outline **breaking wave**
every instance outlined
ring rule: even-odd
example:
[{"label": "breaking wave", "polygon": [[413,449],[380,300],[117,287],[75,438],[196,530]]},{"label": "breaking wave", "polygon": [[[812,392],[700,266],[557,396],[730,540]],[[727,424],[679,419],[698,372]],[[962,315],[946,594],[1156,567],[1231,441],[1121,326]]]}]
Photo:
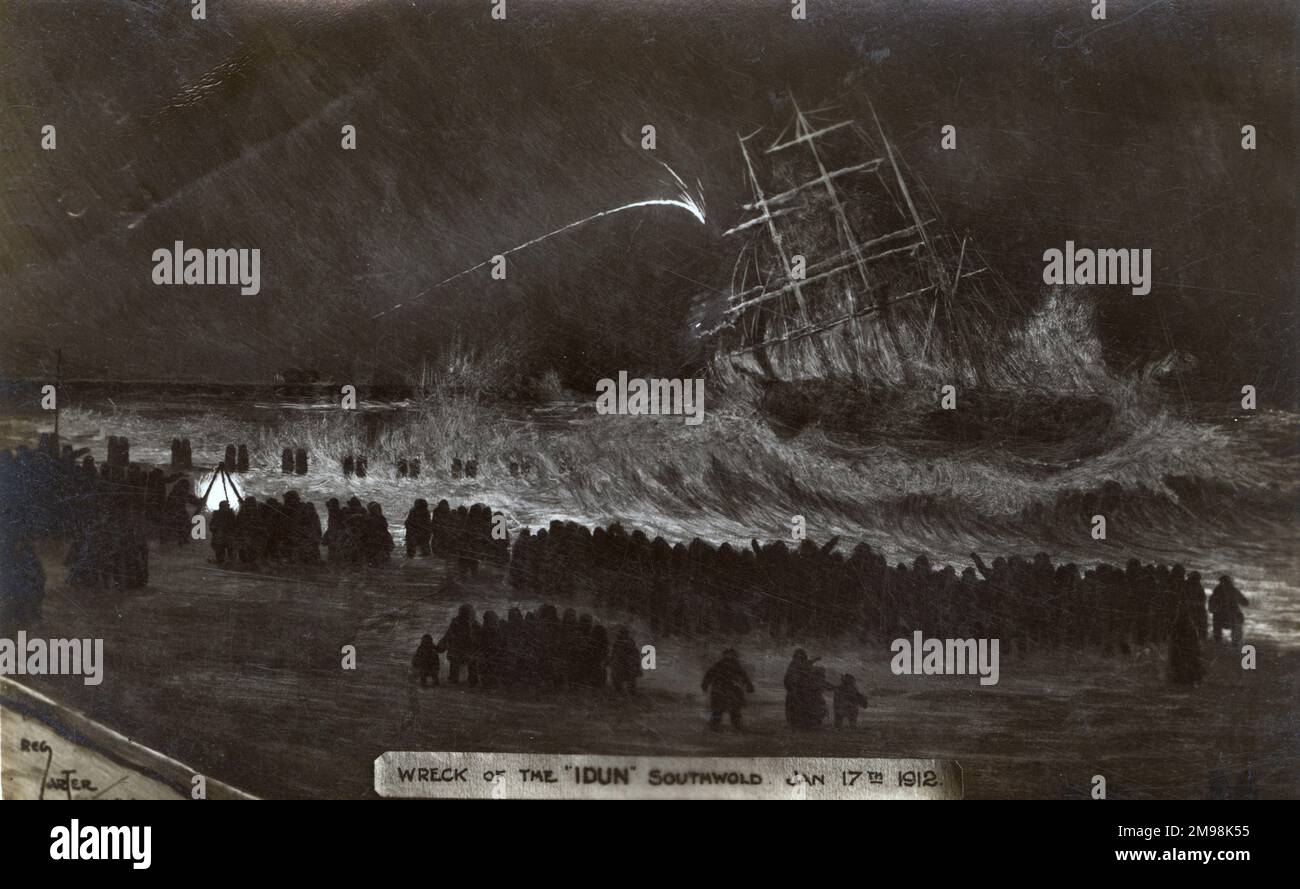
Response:
[{"label": "breaking wave", "polygon": [[[249,483],[283,493],[277,455],[286,442],[310,449],[313,472],[291,483],[309,497],[336,496],[348,488],[383,503],[389,516],[402,516],[415,495],[483,502],[506,512],[515,525],[543,525],[556,518],[598,523],[617,521],[677,540],[696,536],[717,542],[789,537],[792,516],[804,516],[810,537],[869,542],[894,557],[926,552],[937,558],[964,559],[972,549],[995,552],[1046,550],[1087,562],[1144,555],[1199,564],[1230,548],[1247,560],[1269,559],[1295,573],[1297,491],[1295,416],[1280,412],[1227,410],[1215,417],[1172,409],[1159,377],[1166,362],[1119,376],[1105,367],[1088,302],[1057,290],[995,346],[1007,381],[1034,376],[1034,387],[959,388],[959,412],[937,408],[941,376],[915,367],[915,385],[867,388],[830,381],[767,385],[746,376],[709,384],[704,425],[686,428],[680,418],[597,416],[579,395],[566,402],[514,406],[454,395],[357,417],[338,411],[209,409],[201,414],[68,409],[65,422],[88,433],[80,442],[92,446],[107,432],[130,434],[141,459],[163,461],[166,441],[179,434],[195,438],[196,460],[219,457],[227,442],[249,442],[256,466]],[[337,460],[347,452],[368,452],[372,474],[364,481],[342,479]],[[446,467],[455,456],[478,459],[481,471],[475,480],[448,480]],[[419,457],[429,472],[418,483],[396,478],[394,466],[400,457]],[[1105,541],[1090,537],[1092,516],[1107,517]]]}]

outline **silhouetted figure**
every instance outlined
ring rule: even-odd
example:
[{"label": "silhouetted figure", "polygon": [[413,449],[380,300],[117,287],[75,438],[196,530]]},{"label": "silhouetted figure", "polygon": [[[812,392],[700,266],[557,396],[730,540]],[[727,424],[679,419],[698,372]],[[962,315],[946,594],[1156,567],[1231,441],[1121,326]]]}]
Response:
[{"label": "silhouetted figure", "polygon": [[192,448],[190,440],[184,437],[181,441],[181,455],[182,461],[179,468],[188,469],[192,468]]},{"label": "silhouetted figure", "polygon": [[162,540],[177,545],[187,545],[191,538],[191,516],[190,507],[199,507],[203,501],[192,493],[190,481],[186,479],[179,479],[167,494],[162,507]]},{"label": "silhouetted figure", "polygon": [[337,498],[331,498],[326,501],[327,513],[326,528],[322,540],[328,551],[328,560],[333,563],[341,560],[343,515]]},{"label": "silhouetted figure", "polygon": [[1185,596],[1180,597],[1176,603],[1169,643],[1169,678],[1172,683],[1179,685],[1197,685],[1203,677],[1203,669],[1200,653],[1201,635],[1196,625],[1192,609]]},{"label": "silhouetted figure", "polygon": [[824,695],[826,691],[833,691],[834,687],[828,681],[825,667],[813,666],[811,681],[805,692],[805,702],[804,707],[809,723],[809,728],[819,728],[829,714]]},{"label": "silhouetted figure", "polygon": [[412,665],[422,687],[427,687],[427,679],[432,678],[434,687],[439,685],[440,664],[439,649],[435,644],[431,634],[424,634],[413,658]]},{"label": "silhouetted figure", "polygon": [[[75,532],[65,563],[68,567],[66,582],[70,587],[82,589],[96,586],[101,580],[100,550],[98,543],[107,536],[99,528],[106,522],[106,518],[102,512],[96,512]],[[0,536],[0,546],[5,538]]]},{"label": "silhouetted figure", "polygon": [[706,671],[701,686],[702,691],[710,693],[710,706],[711,710],[710,729],[720,731],[724,714],[729,715],[733,729],[742,730],[742,713],[746,692],[753,693],[753,685],[740,663],[737,652],[733,649],[727,649],[722,654],[722,658]]},{"label": "silhouetted figure", "polygon": [[372,501],[368,506],[363,545],[366,560],[372,565],[380,565],[388,561],[394,548],[394,543],[380,504]]},{"label": "silhouetted figure", "polygon": [[355,466],[355,460],[353,454],[348,454],[343,457],[342,462],[342,471],[345,477],[350,477],[354,474]]},{"label": "silhouetted figure", "polygon": [[614,690],[621,693],[625,690],[630,694],[635,694],[637,680],[642,674],[640,651],[631,637],[629,629],[625,626],[618,626],[610,653],[609,674],[610,682]]},{"label": "silhouetted figure", "polygon": [[233,444],[228,444],[225,449],[224,464],[229,471],[237,471],[237,447]]},{"label": "silhouetted figure", "polygon": [[476,459],[470,459],[465,464],[465,476],[468,478],[476,478],[478,473],[478,463]]},{"label": "silhouetted figure", "polygon": [[457,614],[450,623],[439,644],[440,648],[448,653],[449,681],[453,684],[458,684],[462,668],[467,669],[467,681],[472,686],[478,684],[478,672],[475,660],[475,647],[479,626],[475,618],[473,607],[467,603],[459,607]]},{"label": "silhouetted figure", "polygon": [[408,476],[409,468],[409,464],[407,458],[400,458],[396,466],[397,478],[405,478]]},{"label": "silhouetted figure", "polygon": [[170,464],[174,467],[180,467],[182,458],[181,443],[179,438],[173,438],[171,441],[171,455]]},{"label": "silhouetted figure", "polygon": [[242,444],[238,446],[236,462],[237,471],[241,472],[245,472],[249,471],[250,466],[248,449],[246,445]]},{"label": "silhouetted figure", "polygon": [[452,479],[460,479],[463,475],[463,465],[460,458],[453,458],[451,468],[451,475]]},{"label": "silhouetted figure", "polygon": [[846,721],[850,728],[856,728],[859,707],[864,708],[868,707],[868,699],[857,689],[854,677],[849,674],[844,674],[839,685],[835,687],[832,697],[834,725],[838,730]]},{"label": "silhouetted figure", "polygon": [[800,730],[812,727],[813,723],[809,706],[810,692],[813,681],[813,665],[815,661],[809,659],[804,649],[798,648],[793,653],[792,658],[784,677],[784,686],[786,690],[785,709],[787,724],[792,728]]},{"label": "silhouetted figure", "polygon": [[516,536],[510,557],[507,577],[509,585],[514,589],[519,590],[524,588],[529,571],[530,550],[534,539],[530,528],[525,528]]},{"label": "silhouetted figure", "polygon": [[406,559],[414,558],[417,552],[422,556],[427,557],[431,556],[432,517],[426,500],[422,498],[416,500],[405,521],[406,541]]},{"label": "silhouetted figure", "polygon": [[[87,455],[81,461],[79,481],[83,491],[91,491],[95,487],[99,477],[98,471],[93,456]],[[8,453],[0,450],[0,458],[7,457]]]},{"label": "silhouetted figure", "polygon": [[286,555],[292,563],[314,565],[320,563],[319,548],[322,536],[320,520],[314,505],[301,500],[300,496],[296,491],[290,490],[285,495],[283,507],[285,518]]},{"label": "silhouetted figure", "polygon": [[420,478],[421,464],[420,458],[410,458],[408,465],[409,477],[414,478]]},{"label": "silhouetted figure", "polygon": [[215,562],[219,565],[225,564],[230,557],[234,547],[235,527],[236,515],[231,509],[228,501],[221,501],[217,511],[212,515],[209,525],[209,531]]},{"label": "silhouetted figure", "polygon": [[367,536],[368,512],[357,497],[353,497],[348,500],[347,506],[342,515],[342,532],[340,536],[340,554],[344,563],[356,565],[366,560],[365,542]]},{"label": "silhouetted figure", "polygon": [[500,622],[494,611],[485,612],[475,640],[475,659],[477,663],[480,681],[486,687],[494,687],[505,675],[505,651]]},{"label": "silhouetted figure", "polygon": [[1215,642],[1221,642],[1224,628],[1229,631],[1231,643],[1236,649],[1241,646],[1244,620],[1242,608],[1249,605],[1247,598],[1236,588],[1230,576],[1223,574],[1209,598],[1209,610],[1213,620],[1213,637]]},{"label": "silhouetted figure", "polygon": [[288,523],[284,508],[277,498],[270,497],[260,510],[265,526],[260,553],[260,557],[269,561],[278,561],[287,554]]},{"label": "silhouetted figure", "polygon": [[441,499],[433,511],[432,517],[431,546],[433,553],[442,558],[452,557],[454,544],[453,537],[454,526],[452,518],[452,513],[447,499]]},{"label": "silhouetted figure", "polygon": [[356,457],[355,466],[355,475],[358,477],[367,477],[368,467],[368,461],[366,456],[362,455]]},{"label": "silhouetted figure", "polygon": [[294,453],[292,448],[285,448],[282,450],[281,463],[281,469],[282,473],[289,474],[293,473],[294,469]]},{"label": "silhouetted figure", "polygon": [[294,473],[300,475],[305,475],[308,471],[308,455],[306,449],[302,448],[297,448],[294,454]]},{"label": "silhouetted figure", "polygon": [[262,559],[265,551],[267,532],[267,522],[271,518],[265,507],[250,495],[244,499],[234,521],[235,535],[235,543],[238,553],[238,558],[241,564],[254,565]]}]

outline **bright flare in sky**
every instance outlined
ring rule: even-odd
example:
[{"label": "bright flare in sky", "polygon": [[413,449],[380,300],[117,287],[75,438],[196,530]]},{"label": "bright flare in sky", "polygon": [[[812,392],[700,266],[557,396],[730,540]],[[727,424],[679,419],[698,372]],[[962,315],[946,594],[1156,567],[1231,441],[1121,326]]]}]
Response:
[{"label": "bright flare in sky", "polygon": [[[705,211],[702,194],[692,195],[686,183],[666,164],[662,164],[672,177],[679,190],[676,198],[661,198],[641,200],[605,210],[566,225],[504,251],[497,255],[504,256],[520,251],[556,235],[575,228],[597,219],[632,209],[651,206],[673,206],[687,211],[701,223],[705,225]],[[430,292],[458,278],[484,267],[493,261],[493,257],[461,271],[436,283],[413,298],[421,298]],[[371,317],[376,318],[401,307],[405,304],[400,303]]]}]

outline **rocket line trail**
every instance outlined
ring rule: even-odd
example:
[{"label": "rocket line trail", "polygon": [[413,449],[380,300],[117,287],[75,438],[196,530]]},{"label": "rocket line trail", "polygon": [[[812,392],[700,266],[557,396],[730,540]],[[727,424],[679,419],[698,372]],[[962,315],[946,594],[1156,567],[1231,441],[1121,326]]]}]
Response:
[{"label": "rocket line trail", "polygon": [[[691,196],[684,182],[667,164],[662,164],[680,187],[679,197],[674,199],[666,198],[647,199],[604,210],[561,227],[501,252],[490,258],[454,274],[432,285],[413,297],[412,301],[423,297],[432,291],[450,282],[490,264],[498,256],[505,256],[520,251],[556,235],[598,219],[632,209],[651,206],[674,206],[690,212],[701,224],[705,224],[705,213],[702,201]],[[369,317],[373,320],[403,307],[406,303],[400,303]]]}]

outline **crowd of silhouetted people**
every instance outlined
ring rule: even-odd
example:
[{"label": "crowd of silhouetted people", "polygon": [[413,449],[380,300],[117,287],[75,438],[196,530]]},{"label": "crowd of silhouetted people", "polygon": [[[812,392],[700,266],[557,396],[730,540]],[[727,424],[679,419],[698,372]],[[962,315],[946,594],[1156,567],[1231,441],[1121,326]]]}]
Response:
[{"label": "crowd of silhouetted people", "polygon": [[477,574],[480,564],[506,565],[510,558],[510,537],[504,525],[495,520],[491,509],[480,503],[452,508],[446,499],[440,501],[431,512],[425,499],[417,499],[404,521],[406,555],[409,559],[419,555],[455,560],[461,574]]},{"label": "crowd of silhouetted people", "polygon": [[312,565],[321,564],[322,524],[315,505],[302,499],[297,491],[289,490],[280,498],[272,497],[261,503],[252,495],[239,500],[237,512],[229,501],[221,501],[210,517],[208,532],[214,560],[217,564],[253,566],[273,562]]},{"label": "crowd of silhouetted people", "polygon": [[[249,495],[235,505],[223,500],[211,517],[210,528],[214,559],[218,564],[235,563],[253,565],[270,562],[339,566],[380,566],[390,561],[396,546],[381,504],[374,502],[364,505],[356,496],[343,503],[337,498],[327,500],[324,525],[315,506],[290,489],[281,499],[270,498],[262,502]],[[509,558],[509,535],[502,526],[495,532],[492,511],[482,504],[452,506],[443,499],[431,511],[426,500],[418,498],[404,521],[406,558],[435,557],[453,561],[460,576],[476,575],[482,563],[504,564]]]},{"label": "crowd of silhouetted people", "polygon": [[995,558],[990,566],[972,552],[973,567],[934,569],[925,555],[892,566],[865,542],[846,555],[836,551],[836,540],[820,546],[808,539],[793,547],[778,541],[738,549],[726,543],[716,547],[699,539],[675,544],[615,525],[592,530],[578,523],[557,521],[536,533],[526,529],[516,536],[509,567],[510,584],[559,600],[583,592],[596,601],[643,616],[658,636],[761,630],[779,638],[822,637],[852,628],[864,638],[886,642],[917,630],[936,638],[1001,638],[1021,657],[1033,649],[1093,648],[1126,654],[1152,643],[1167,643],[1182,649],[1210,637],[1212,614],[1215,639],[1225,632],[1239,645],[1245,599],[1225,574],[1208,598],[1200,575],[1179,565],[1145,564],[1132,559],[1122,568],[1104,562],[1086,570],[1073,563],[1054,564],[1048,556]]},{"label": "crowd of silhouetted people", "polygon": [[641,653],[626,626],[618,626],[612,634],[588,613],[578,614],[572,607],[561,613],[554,605],[544,604],[532,612],[510,607],[504,620],[489,609],[479,620],[472,604],[462,604],[436,643],[433,634],[424,634],[413,657],[412,668],[421,685],[440,685],[444,653],[447,661],[446,680],[455,685],[463,680],[470,686],[498,687],[529,686],[553,689],[602,689],[608,686],[619,692],[635,693],[637,679],[642,675]]},{"label": "crowd of silhouetted people", "polygon": [[7,620],[31,620],[39,616],[45,578],[32,544],[39,537],[67,542],[68,584],[132,590],[147,585],[149,574],[149,540],[189,540],[190,506],[196,503],[185,479],[157,468],[149,470],[125,462],[126,440],[114,437],[109,444],[110,458],[100,465],[85,451],[59,445],[52,435],[42,435],[38,447],[0,450],[0,579],[0,605]]},{"label": "crowd of silhouetted people", "polygon": [[[523,529],[513,540],[489,507],[418,500],[404,518],[406,556],[448,559],[460,577],[475,575],[484,563],[505,568],[511,586],[538,599],[563,602],[577,597],[642,618],[657,637],[760,631],[777,638],[817,638],[849,632],[880,643],[919,631],[931,638],[1000,638],[1005,657],[1065,648],[1127,653],[1155,644],[1169,644],[1172,679],[1191,684],[1201,679],[1200,645],[1225,633],[1239,646],[1246,599],[1225,574],[1208,597],[1200,574],[1165,564],[1054,564],[1047,555],[998,557],[989,565],[973,552],[971,568],[933,567],[924,555],[894,566],[864,542],[845,555],[835,541],[715,546],[699,539],[677,544],[614,524],[603,528],[556,520],[540,530]],[[204,506],[186,477],[115,460],[97,466],[92,457],[45,436],[38,448],[0,451],[4,601],[9,612],[38,610],[45,580],[30,541],[40,535],[68,540],[68,581],[72,586],[138,588],[149,582],[149,540],[182,547],[196,539],[194,516]],[[327,500],[324,521],[314,505],[290,490],[281,498],[224,503],[208,517],[207,535],[217,564],[382,565],[390,559],[396,546],[380,504]]]}]

